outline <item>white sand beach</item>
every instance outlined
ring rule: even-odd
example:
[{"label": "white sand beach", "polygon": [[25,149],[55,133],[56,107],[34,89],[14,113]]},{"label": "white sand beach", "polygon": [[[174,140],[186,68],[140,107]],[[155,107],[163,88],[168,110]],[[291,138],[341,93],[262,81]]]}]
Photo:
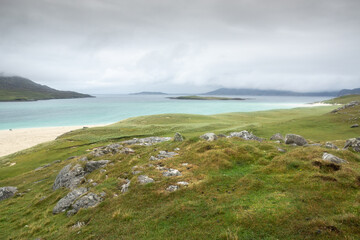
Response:
[{"label": "white sand beach", "polygon": [[[20,129],[4,130],[0,130],[0,157],[8,155],[16,152],[22,150],[32,147],[38,144],[53,140],[57,137],[67,132],[78,129],[82,128],[84,126],[63,126],[59,127],[54,127],[32,128]],[[93,125],[86,127],[104,126],[102,125]]]}]

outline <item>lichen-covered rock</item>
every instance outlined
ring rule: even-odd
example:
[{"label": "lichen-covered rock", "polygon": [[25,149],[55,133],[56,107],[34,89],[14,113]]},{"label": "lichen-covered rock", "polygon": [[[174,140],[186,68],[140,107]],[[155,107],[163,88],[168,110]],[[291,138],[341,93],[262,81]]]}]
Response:
[{"label": "lichen-covered rock", "polygon": [[350,138],[352,139],[348,139],[345,144],[344,149],[352,148],[352,150],[356,152],[360,152],[360,138]]},{"label": "lichen-covered rock", "polygon": [[152,156],[150,157],[150,161],[159,160],[169,158],[171,158],[175,156],[180,155],[178,153],[165,151],[160,151],[158,155],[156,156]]},{"label": "lichen-covered rock", "polygon": [[126,183],[121,186],[121,192],[123,193],[127,192],[130,186],[131,181],[127,179],[126,178]]},{"label": "lichen-covered rock", "polygon": [[72,209],[73,210],[68,212],[70,212],[69,215],[71,215],[77,212],[82,208],[88,208],[97,206],[102,200],[103,202],[103,198],[102,198],[96,194],[92,193],[88,193],[88,194],[80,198],[74,203],[71,205]]},{"label": "lichen-covered rock", "polygon": [[164,141],[169,141],[172,139],[169,137],[146,137],[148,138],[144,138],[140,139],[136,138],[129,140],[128,140],[121,142],[122,144],[133,145],[149,146],[153,145],[157,143],[166,142]]},{"label": "lichen-covered rock", "polygon": [[144,175],[140,175],[139,177],[138,175],[138,182],[141,184],[146,184],[154,182],[154,181],[153,179],[148,177],[149,176]]},{"label": "lichen-covered rock", "polygon": [[174,141],[177,142],[182,142],[184,140],[183,136],[179,133],[177,133],[179,132],[175,133],[174,137]]},{"label": "lichen-covered rock", "polygon": [[264,140],[260,138],[245,130],[244,130],[240,132],[234,132],[230,133],[229,138],[237,137],[241,138],[245,140],[254,140],[262,142],[260,141]]},{"label": "lichen-covered rock", "polygon": [[85,171],[86,173],[90,173],[95,170],[99,168],[105,167],[110,161],[108,160],[99,160],[97,161],[88,161],[85,165]]},{"label": "lichen-covered rock", "polygon": [[332,143],[330,142],[326,142],[325,144],[325,148],[334,149],[338,149],[338,147]]},{"label": "lichen-covered rock", "polygon": [[274,134],[270,139],[271,140],[276,140],[283,141],[284,140],[284,136],[283,138],[282,134],[278,133]]},{"label": "lichen-covered rock", "polygon": [[306,140],[302,136],[294,134],[287,134],[285,138],[285,144],[296,144],[298,146],[303,146],[307,144],[308,144]]},{"label": "lichen-covered rock", "polygon": [[54,208],[53,210],[53,214],[58,214],[58,213],[66,211],[74,202],[79,197],[87,192],[87,188],[78,188],[73,190],[64,197],[58,201],[58,202]]},{"label": "lichen-covered rock", "polygon": [[73,189],[79,184],[80,184],[86,174],[86,173],[82,167],[78,164],[77,164],[73,167],[72,168],[72,164],[68,164],[60,171],[56,178],[52,188],[55,190],[62,187]]},{"label": "lichen-covered rock", "polygon": [[182,175],[180,171],[176,169],[171,169],[171,168],[167,170],[168,171],[163,172],[163,176],[169,177],[174,176],[180,176]]},{"label": "lichen-covered rock", "polygon": [[165,189],[168,190],[166,191],[173,192],[179,189],[179,187],[175,185],[171,185]]},{"label": "lichen-covered rock", "polygon": [[328,153],[324,153],[322,157],[323,160],[327,162],[339,164],[349,163],[345,160],[340,158]]},{"label": "lichen-covered rock", "polygon": [[205,133],[207,134],[202,134],[204,135],[200,136],[200,138],[205,140],[208,141],[214,141],[218,139],[216,138],[218,138],[216,134],[212,133]]},{"label": "lichen-covered rock", "polygon": [[0,201],[13,197],[17,191],[18,191],[16,187],[8,186],[6,187],[1,187],[0,190]]}]

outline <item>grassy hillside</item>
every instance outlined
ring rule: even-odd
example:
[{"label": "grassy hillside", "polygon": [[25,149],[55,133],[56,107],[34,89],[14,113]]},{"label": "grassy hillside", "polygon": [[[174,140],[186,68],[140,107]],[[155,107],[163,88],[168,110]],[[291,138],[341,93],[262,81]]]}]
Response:
[{"label": "grassy hillside", "polygon": [[59,91],[51,88],[47,86],[38,84],[27,79],[19,77],[8,77],[0,76],[0,101],[29,101],[51,99],[58,99],[77,98],[92,97],[92,96],[75,92],[69,91]]},{"label": "grassy hillside", "polygon": [[220,97],[213,97],[207,96],[209,97],[197,96],[180,96],[178,97],[169,97],[170,99],[187,100],[247,100],[243,98],[236,98]]},{"label": "grassy hillside", "polygon": [[[305,108],[247,113],[232,113],[209,116],[181,114],[166,114],[134,118],[104,127],[84,129],[65,134],[54,141],[0,159],[0,186],[17,186],[22,194],[0,202],[0,239],[32,239],[36,238],[51,239],[360,239],[360,154],[347,150],[332,150],[321,147],[297,147],[276,143],[272,141],[257,142],[233,138],[222,138],[213,142],[207,142],[198,138],[205,132],[225,133],[247,129],[260,137],[269,139],[275,132],[300,134],[313,143],[332,142],[341,148],[347,138],[360,137],[360,128],[350,128],[351,124],[359,122],[360,106],[342,110],[336,114],[328,113],[338,106]],[[65,189],[53,191],[51,187],[60,169],[70,163],[77,163],[80,156],[87,156],[93,160],[110,159],[114,165],[105,167],[106,172],[96,170],[86,177],[98,183],[94,188],[89,182],[83,183],[97,193],[106,192],[105,200],[97,207],[81,210],[74,216],[68,217],[64,214],[53,215],[52,210],[58,200],[69,192]],[[88,150],[135,137],[158,136],[173,136],[175,132],[181,132],[185,138],[184,142],[167,142],[151,146],[134,146],[135,154],[130,155],[118,154],[94,158],[90,155]],[[348,164],[342,165],[339,170],[321,161],[321,156],[325,151],[347,160]],[[149,161],[149,157],[161,150],[172,150],[180,147],[179,156],[157,162]],[[166,178],[148,163],[179,169],[183,176]],[[131,170],[136,165],[146,174],[156,181],[147,185],[140,185]],[[188,181],[190,185],[172,193],[165,191],[166,187],[178,181]],[[120,187],[126,177],[132,181],[128,192],[122,195]],[[48,163],[54,164],[37,172],[33,169]],[[72,227],[79,222],[86,224],[80,228]],[[287,153],[278,152],[278,147],[283,148]],[[348,95],[348,100],[355,98]]]}]

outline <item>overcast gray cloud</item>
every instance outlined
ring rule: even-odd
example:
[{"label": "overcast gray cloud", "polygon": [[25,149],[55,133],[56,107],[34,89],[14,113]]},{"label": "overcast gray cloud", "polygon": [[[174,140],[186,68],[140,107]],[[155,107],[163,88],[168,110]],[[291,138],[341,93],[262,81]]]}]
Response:
[{"label": "overcast gray cloud", "polygon": [[301,91],[333,90],[360,87],[360,0],[193,0],[189,1],[153,0],[0,0],[0,72],[19,75],[56,88],[96,93],[120,93],[147,90],[158,90],[170,92],[198,92],[210,90],[220,86],[271,89],[285,89]]}]

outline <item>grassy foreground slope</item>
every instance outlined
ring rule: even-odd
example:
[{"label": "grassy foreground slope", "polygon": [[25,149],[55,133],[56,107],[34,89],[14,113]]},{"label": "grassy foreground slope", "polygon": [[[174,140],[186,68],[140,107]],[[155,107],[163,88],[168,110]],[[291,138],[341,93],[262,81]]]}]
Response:
[{"label": "grassy foreground slope", "polygon": [[[236,139],[220,139],[214,142],[204,142],[197,137],[206,132],[227,133],[234,131],[248,130],[260,137],[269,139],[275,132],[300,134],[312,142],[323,143],[329,140],[341,148],[347,138],[360,137],[360,128],[349,128],[353,123],[358,123],[360,115],[360,106],[343,110],[336,114],[328,113],[336,107],[305,108],[248,113],[232,113],[209,116],[177,114],[167,114],[132,118],[106,127],[85,129],[67,133],[56,140],[7,157],[0,158],[0,186],[17,186],[22,194],[0,202],[0,239],[230,239],[360,239],[360,154],[347,150],[332,150],[321,147],[300,147],[288,146],[270,141],[259,142]],[[53,191],[51,187],[58,172],[67,164],[76,162],[80,156],[89,155],[88,149],[135,137],[158,136],[172,136],[176,132],[180,132],[187,138],[183,143],[167,142],[152,146],[134,146],[135,155],[110,155],[92,159],[110,159],[115,165],[106,167],[106,172],[95,171],[86,177],[99,183],[92,191],[107,193],[106,199],[97,207],[84,210],[69,218],[64,214],[53,215],[52,210],[58,200],[68,193],[66,189]],[[150,156],[161,150],[171,150],[180,147],[179,156],[159,162],[166,166],[182,171],[182,177],[164,178],[160,171],[148,166]],[[343,165],[337,172],[332,166],[322,163],[321,156],[326,151],[347,160],[349,164]],[[155,183],[144,185],[137,184],[136,175],[131,174],[133,166],[141,166],[144,174],[154,178]],[[172,193],[165,191],[166,187],[178,181],[188,181],[190,185]],[[125,177],[132,181],[128,193],[121,194],[120,187]],[[39,171],[33,169],[56,160],[61,161]],[[79,228],[72,227],[80,221],[86,225]],[[285,149],[286,153],[278,152],[278,147]],[[181,164],[188,163],[188,167]]]}]

